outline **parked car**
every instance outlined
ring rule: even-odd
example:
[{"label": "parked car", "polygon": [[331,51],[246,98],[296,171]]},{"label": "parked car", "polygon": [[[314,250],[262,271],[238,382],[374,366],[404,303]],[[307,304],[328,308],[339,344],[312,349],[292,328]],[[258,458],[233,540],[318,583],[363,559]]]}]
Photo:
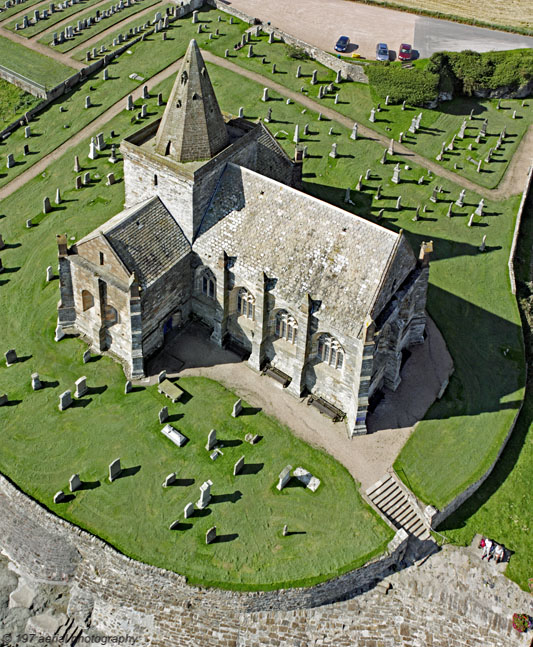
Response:
[{"label": "parked car", "polygon": [[412,46],[409,44],[401,44],[400,47],[398,55],[399,60],[403,61],[407,61],[411,60],[412,54]]},{"label": "parked car", "polygon": [[376,47],[376,60],[381,61],[388,61],[389,59],[389,52],[387,44],[383,43],[378,43]]},{"label": "parked car", "polygon": [[345,52],[350,42],[350,41],[349,37],[345,36],[341,36],[335,45],[334,49],[339,52]]}]

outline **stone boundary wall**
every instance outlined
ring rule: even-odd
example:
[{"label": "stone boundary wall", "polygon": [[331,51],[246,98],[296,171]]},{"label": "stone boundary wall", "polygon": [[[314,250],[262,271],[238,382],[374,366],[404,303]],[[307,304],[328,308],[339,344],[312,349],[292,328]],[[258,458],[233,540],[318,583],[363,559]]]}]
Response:
[{"label": "stone boundary wall", "polygon": [[[405,531],[400,530],[390,542],[386,553],[355,570],[322,583],[306,588],[294,588],[260,592],[236,592],[213,588],[205,588],[188,585],[184,576],[131,559],[97,537],[56,516],[19,490],[5,477],[0,474],[0,496],[15,513],[16,517],[10,521],[7,514],[0,521],[0,533],[3,551],[18,568],[41,581],[56,582],[73,582],[96,597],[144,611],[160,606],[182,605],[187,601],[193,601],[207,608],[237,612],[254,612],[274,610],[291,610],[317,607],[340,600],[357,590],[365,590],[392,572],[399,569],[410,539]],[[51,565],[42,558],[48,548],[60,557]],[[136,586],[124,587],[125,582],[134,582]]]},{"label": "stone boundary wall", "polygon": [[275,36],[281,39],[284,43],[296,46],[304,50],[313,59],[336,72],[340,71],[344,78],[354,81],[368,84],[368,78],[365,73],[363,64],[352,64],[303,41],[289,34],[278,29],[256,21],[256,19],[228,5],[222,0],[205,0],[205,3],[224,12],[234,16],[250,24],[260,24],[262,31],[268,33],[273,32]]},{"label": "stone boundary wall", "polygon": [[46,87],[0,64],[0,78],[20,88],[24,91],[37,97],[45,99],[47,96]]},{"label": "stone boundary wall", "polygon": [[533,173],[533,164],[529,170],[528,176],[517,215],[510,254],[508,265],[509,269],[509,274],[511,285],[511,290],[514,295],[516,295],[516,278],[514,268],[514,262],[521,225],[526,203],[529,195],[532,189]]}]

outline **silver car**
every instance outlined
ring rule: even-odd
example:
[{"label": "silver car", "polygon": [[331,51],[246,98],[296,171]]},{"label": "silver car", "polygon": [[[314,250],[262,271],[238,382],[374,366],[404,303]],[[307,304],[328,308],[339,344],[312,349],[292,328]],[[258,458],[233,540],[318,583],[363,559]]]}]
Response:
[{"label": "silver car", "polygon": [[389,59],[389,52],[387,44],[383,43],[378,43],[376,47],[376,60],[381,61],[388,61]]}]

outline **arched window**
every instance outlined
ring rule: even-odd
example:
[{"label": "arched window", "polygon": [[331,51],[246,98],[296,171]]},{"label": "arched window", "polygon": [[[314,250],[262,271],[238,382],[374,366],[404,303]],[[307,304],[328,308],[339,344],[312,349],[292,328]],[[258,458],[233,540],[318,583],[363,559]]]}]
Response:
[{"label": "arched window", "polygon": [[105,305],[104,310],[104,320],[106,326],[111,326],[118,323],[118,312],[114,307],[109,305]]},{"label": "arched window", "polygon": [[92,294],[87,290],[82,290],[81,294],[82,300],[82,310],[85,311],[93,307],[94,305],[94,298]]},{"label": "arched window", "polygon": [[341,369],[344,361],[344,352],[341,345],[335,338],[328,334],[322,334],[318,339],[317,357],[323,362],[336,369]]},{"label": "arched window", "polygon": [[292,343],[296,343],[298,326],[297,321],[283,309],[277,312],[275,319],[275,335],[277,338],[284,339]]},{"label": "arched window", "polygon": [[206,268],[202,273],[200,278],[201,282],[199,287],[203,294],[213,299],[216,297],[216,280],[214,276],[210,270]]},{"label": "arched window", "polygon": [[250,319],[254,320],[255,316],[255,299],[251,293],[245,288],[240,288],[238,294],[238,310],[239,314],[244,316]]}]

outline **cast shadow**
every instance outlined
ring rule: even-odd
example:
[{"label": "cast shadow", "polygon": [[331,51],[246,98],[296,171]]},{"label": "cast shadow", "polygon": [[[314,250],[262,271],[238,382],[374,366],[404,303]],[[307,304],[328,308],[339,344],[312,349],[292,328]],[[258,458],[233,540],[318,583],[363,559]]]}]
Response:
[{"label": "cast shadow", "polygon": [[225,439],[219,438],[218,440],[217,438],[218,444],[222,447],[235,447],[243,444],[243,441],[239,439]]},{"label": "cast shadow", "polygon": [[45,380],[41,381],[41,385],[42,389],[51,388],[55,388],[59,386],[59,381],[56,380],[52,381],[43,381]]},{"label": "cast shadow", "polygon": [[107,385],[103,385],[99,387],[88,387],[87,392],[88,395],[99,395],[103,393],[108,389]]},{"label": "cast shadow", "polygon": [[140,471],[141,467],[140,465],[121,469],[121,471],[119,475],[115,480],[132,476],[136,474]]},{"label": "cast shadow", "polygon": [[260,412],[261,412],[262,409],[258,407],[243,407],[240,413],[239,412],[239,417],[244,416],[249,416],[254,415]]},{"label": "cast shadow", "polygon": [[64,497],[61,502],[60,502],[55,505],[60,505],[64,503],[68,503],[74,500],[75,499],[75,495],[73,494],[65,494]]},{"label": "cast shadow", "polygon": [[193,485],[195,483],[195,479],[193,478],[184,478],[180,479],[176,479],[173,483],[166,487],[185,487]]},{"label": "cast shadow", "polygon": [[194,525],[192,523],[188,523],[182,522],[180,521],[177,526],[171,529],[174,531],[182,531],[191,529]]},{"label": "cast shadow", "polygon": [[98,479],[97,481],[82,481],[80,486],[77,491],[88,490],[92,490],[97,488],[100,487],[101,483]]},{"label": "cast shadow", "polygon": [[16,406],[21,403],[22,403],[22,400],[9,400],[2,406],[7,407]]},{"label": "cast shadow", "polygon": [[290,479],[288,482],[284,487],[285,488],[306,488],[306,485],[301,481],[297,478],[293,476],[292,475]]},{"label": "cast shadow", "polygon": [[242,493],[237,490],[235,492],[226,494],[218,495],[212,495],[210,502],[211,504],[215,504],[228,502],[235,503],[239,501],[242,497]]},{"label": "cast shadow", "polygon": [[168,415],[167,422],[174,422],[179,420],[183,418],[184,416],[185,415],[181,413],[178,413],[174,414]]},{"label": "cast shadow", "polygon": [[289,531],[284,535],[287,536],[299,535],[303,535],[307,534],[306,531]]},{"label": "cast shadow", "polygon": [[239,537],[238,533],[233,533],[231,534],[217,535],[213,543],[225,543],[233,541]]},{"label": "cast shadow", "polygon": [[88,406],[92,401],[92,397],[87,399],[74,399],[73,398],[72,403],[69,408],[84,408]]},{"label": "cast shadow", "polygon": [[245,463],[239,475],[254,475],[260,472],[264,468],[264,463]]},{"label": "cast shadow", "polygon": [[203,509],[195,509],[192,516],[195,517],[203,518],[208,516],[212,514],[212,510],[207,507]]}]

